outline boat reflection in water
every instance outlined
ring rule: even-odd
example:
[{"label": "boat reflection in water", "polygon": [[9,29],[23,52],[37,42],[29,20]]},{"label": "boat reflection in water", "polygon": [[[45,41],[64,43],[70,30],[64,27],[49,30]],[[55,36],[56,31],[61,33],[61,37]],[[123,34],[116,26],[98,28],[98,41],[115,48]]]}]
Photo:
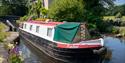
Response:
[{"label": "boat reflection in water", "polygon": [[21,55],[24,61],[24,63],[41,63],[38,59],[38,58],[35,54],[31,52],[29,48],[25,45],[24,44],[22,40],[20,40],[20,46],[19,46],[22,53],[22,55]]}]

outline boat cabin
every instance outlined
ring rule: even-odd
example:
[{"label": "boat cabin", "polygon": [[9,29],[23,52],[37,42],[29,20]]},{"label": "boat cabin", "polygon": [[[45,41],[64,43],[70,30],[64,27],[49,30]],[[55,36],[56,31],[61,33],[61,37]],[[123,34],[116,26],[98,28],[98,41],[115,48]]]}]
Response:
[{"label": "boat cabin", "polygon": [[29,22],[25,22],[21,25],[23,26],[20,26],[22,29],[28,32],[43,38],[46,39],[50,40],[51,41],[56,41],[64,43],[75,43],[80,42],[80,41],[85,39],[87,35],[89,35],[89,33],[88,33],[86,28],[85,23],[81,23],[69,22],[47,22],[33,21],[27,21]]}]

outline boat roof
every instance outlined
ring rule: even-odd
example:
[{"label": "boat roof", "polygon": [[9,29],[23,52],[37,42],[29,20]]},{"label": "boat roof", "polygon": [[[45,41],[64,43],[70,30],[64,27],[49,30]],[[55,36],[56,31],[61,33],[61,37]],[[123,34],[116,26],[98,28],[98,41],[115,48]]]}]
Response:
[{"label": "boat roof", "polygon": [[31,21],[27,21],[26,23],[38,24],[42,25],[51,26],[56,26],[57,25],[65,23],[63,22],[46,22],[33,20],[29,20]]}]

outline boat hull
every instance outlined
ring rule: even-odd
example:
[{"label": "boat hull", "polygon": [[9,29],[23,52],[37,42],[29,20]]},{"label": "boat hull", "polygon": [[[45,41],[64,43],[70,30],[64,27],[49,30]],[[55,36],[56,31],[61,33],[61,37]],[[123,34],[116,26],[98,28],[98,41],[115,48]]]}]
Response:
[{"label": "boat hull", "polygon": [[39,61],[40,59],[42,63],[101,63],[102,58],[100,58],[102,57],[98,54],[93,53],[94,48],[95,49],[97,50],[101,48],[102,47],[90,48],[73,48],[75,49],[71,48],[60,48],[56,47],[57,45],[57,43],[53,42],[50,41],[40,37],[34,35],[25,31],[21,30],[20,31],[20,38],[29,49],[39,57]]}]

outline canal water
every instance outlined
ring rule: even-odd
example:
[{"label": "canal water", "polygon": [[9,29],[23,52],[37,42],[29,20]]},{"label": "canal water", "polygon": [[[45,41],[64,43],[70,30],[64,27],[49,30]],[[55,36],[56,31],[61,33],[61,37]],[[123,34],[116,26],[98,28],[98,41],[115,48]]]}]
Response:
[{"label": "canal water", "polygon": [[19,48],[20,46],[21,55],[24,61],[23,63],[41,63],[38,59],[38,58],[35,54],[31,52],[29,48],[25,45],[24,46],[24,41],[23,43],[21,39],[20,41],[20,45]]},{"label": "canal water", "polygon": [[[105,44],[104,42],[105,48],[106,46],[108,50],[111,51],[112,55],[111,53],[111,58],[107,60],[107,59],[102,62],[103,63],[125,63],[125,40],[111,37],[107,37],[105,38],[104,39]],[[22,55],[24,59],[24,63],[41,63],[36,55],[32,53],[28,47],[23,44],[23,42],[21,42],[20,47],[21,52],[22,50]],[[20,41],[22,41],[21,39]]]},{"label": "canal water", "polygon": [[103,40],[105,41],[104,45],[105,43],[105,47],[108,47],[106,48],[112,52],[111,59],[109,60],[105,60],[104,63],[125,63],[125,40],[111,37],[107,37]]}]

